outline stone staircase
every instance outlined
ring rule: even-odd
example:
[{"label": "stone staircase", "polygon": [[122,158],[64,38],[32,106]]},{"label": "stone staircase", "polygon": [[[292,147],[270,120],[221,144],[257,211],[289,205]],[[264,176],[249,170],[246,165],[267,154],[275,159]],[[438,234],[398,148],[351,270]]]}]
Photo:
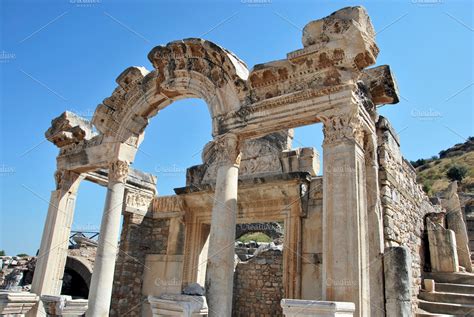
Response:
[{"label": "stone staircase", "polygon": [[474,317],[474,274],[470,273],[425,273],[424,279],[430,279],[434,280],[434,291],[422,290],[419,295],[419,311],[417,316],[469,316]]}]

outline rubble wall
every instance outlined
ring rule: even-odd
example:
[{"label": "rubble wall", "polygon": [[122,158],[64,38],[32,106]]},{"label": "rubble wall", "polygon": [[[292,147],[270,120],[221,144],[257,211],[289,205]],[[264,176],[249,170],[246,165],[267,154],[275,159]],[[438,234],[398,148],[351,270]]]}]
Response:
[{"label": "rubble wall", "polygon": [[380,117],[377,126],[380,188],[383,213],[384,239],[386,247],[402,245],[409,248],[412,256],[412,311],[414,315],[417,307],[417,298],[421,285],[421,274],[429,263],[428,245],[424,223],[425,214],[442,211],[439,206],[433,206],[419,184],[416,183],[416,173],[412,166],[402,157],[398,138],[396,133],[385,118]]},{"label": "rubble wall", "polygon": [[235,270],[234,275],[233,306],[233,317],[256,316],[283,316],[280,302],[283,297],[283,258],[281,250],[267,250],[245,262],[238,263]]},{"label": "rubble wall", "polygon": [[140,223],[136,223],[133,214],[125,213],[120,240],[120,250],[118,254],[115,270],[111,309],[110,316],[141,316],[142,303],[145,299],[142,295],[143,274],[145,270],[145,258],[147,254],[166,254],[170,221],[169,219],[156,219],[145,217]]}]

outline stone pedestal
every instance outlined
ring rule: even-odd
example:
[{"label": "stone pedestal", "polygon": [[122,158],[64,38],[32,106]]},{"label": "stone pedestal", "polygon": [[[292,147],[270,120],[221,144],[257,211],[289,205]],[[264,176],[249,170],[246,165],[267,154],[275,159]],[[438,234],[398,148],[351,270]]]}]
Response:
[{"label": "stone pedestal", "polygon": [[121,214],[124,197],[125,182],[128,172],[128,163],[117,161],[110,164],[109,169],[109,181],[104,211],[102,219],[98,247],[94,265],[89,296],[89,308],[87,312],[87,316],[97,317],[108,316],[110,307],[116,258],[118,250],[118,243]]},{"label": "stone pedestal", "polygon": [[216,142],[219,163],[217,173],[217,177],[215,189],[214,203],[212,214],[206,275],[206,293],[209,304],[209,315],[213,317],[231,316],[232,312],[233,281],[234,265],[234,247],[236,224],[237,202],[238,175],[240,160],[240,153],[238,149],[238,138],[234,135],[228,134],[217,140]]},{"label": "stone pedestal", "polygon": [[159,317],[170,316],[181,316],[185,317],[198,316],[207,316],[208,310],[205,296],[197,296],[173,294],[164,294],[159,297],[148,296],[148,298],[154,317],[161,316]]},{"label": "stone pedestal", "polygon": [[26,314],[37,304],[38,300],[38,296],[34,293],[22,292],[16,292],[0,291],[0,316],[9,315],[22,315]]},{"label": "stone pedestal", "polygon": [[57,296],[44,295],[40,297],[47,315],[48,316],[71,316],[69,317],[78,316],[83,316],[87,309],[88,305],[88,301],[85,299],[77,299],[73,300],[70,296],[61,295]]},{"label": "stone pedestal", "polygon": [[345,302],[317,301],[310,300],[282,299],[281,304],[282,309],[283,307],[283,314],[287,317],[292,317],[313,316],[324,317],[339,316],[350,317],[354,316],[355,307],[355,303]]},{"label": "stone pedestal", "polygon": [[[324,132],[325,138],[323,146],[324,167],[323,180],[323,300],[350,302],[355,303],[357,316],[371,316],[369,274],[370,264],[368,260],[369,254],[365,158],[362,146],[364,133],[363,128],[363,120],[357,114],[347,114],[329,119],[324,122]],[[347,105],[348,108],[353,107],[356,112],[357,105]]]},{"label": "stone pedestal", "polygon": [[[67,256],[70,232],[74,214],[76,193],[82,177],[75,173],[67,171],[59,171],[55,173],[57,189],[51,193],[48,212],[44,228],[32,283],[31,292],[40,296],[46,294],[59,295],[61,290],[63,274]],[[35,316],[38,314],[45,314],[40,300],[37,307],[30,311],[29,316]]]}]

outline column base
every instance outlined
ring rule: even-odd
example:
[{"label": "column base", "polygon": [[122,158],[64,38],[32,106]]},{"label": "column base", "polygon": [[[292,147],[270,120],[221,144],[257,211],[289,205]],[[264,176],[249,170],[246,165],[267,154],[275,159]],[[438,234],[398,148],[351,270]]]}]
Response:
[{"label": "column base", "polygon": [[281,306],[283,309],[283,313],[286,317],[309,316],[329,317],[333,316],[346,317],[353,317],[355,310],[355,304],[350,302],[319,301],[313,300],[284,299],[283,299],[281,301]]},{"label": "column base", "polygon": [[37,295],[33,293],[25,292],[0,291],[0,315],[23,315],[29,312],[37,303],[39,299]]},{"label": "column base", "polygon": [[83,316],[88,308],[88,300],[84,299],[72,299],[71,296],[60,295],[60,296],[47,295],[43,295],[41,298],[44,308],[48,316]]},{"label": "column base", "polygon": [[204,296],[181,295],[177,294],[164,294],[158,297],[150,296],[148,298],[154,317],[159,316],[181,316],[185,317],[196,316],[208,316],[208,309],[206,299]]}]

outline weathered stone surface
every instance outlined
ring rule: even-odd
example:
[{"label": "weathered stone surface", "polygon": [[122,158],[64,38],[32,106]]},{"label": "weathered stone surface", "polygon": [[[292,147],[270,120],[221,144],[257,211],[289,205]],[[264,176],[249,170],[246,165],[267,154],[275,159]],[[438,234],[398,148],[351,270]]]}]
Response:
[{"label": "weathered stone surface", "polygon": [[200,284],[196,283],[191,283],[193,284],[189,284],[186,288],[183,289],[183,294],[188,295],[203,296],[205,295],[205,291],[203,287]]},{"label": "weathered stone surface", "polygon": [[320,167],[320,162],[319,153],[313,148],[298,148],[296,149],[283,151],[280,155],[280,161],[282,169],[282,172],[286,173],[295,172],[307,172],[314,176],[318,174]]},{"label": "weathered stone surface", "polygon": [[[445,228],[442,224],[440,224],[439,216],[435,215],[428,215],[426,218],[426,223],[428,234],[431,268],[433,272],[459,272],[459,265],[456,241],[454,232]],[[434,221],[430,220],[434,217]]]},{"label": "weathered stone surface", "polygon": [[354,303],[346,302],[339,302],[323,301],[309,300],[283,299],[281,302],[281,307],[282,305],[284,315],[287,317],[310,316],[333,317],[333,316],[350,317],[354,316],[355,308]]},{"label": "weathered stone surface", "polygon": [[[347,7],[337,11],[325,18],[308,23],[304,28],[302,41],[306,50],[313,47],[319,51],[325,51],[331,48],[337,47],[342,51],[337,54],[341,54],[339,63],[345,66],[354,66],[361,69],[374,64],[379,50],[375,43],[375,33],[369,17],[364,8],[360,7]],[[320,62],[323,58],[321,54]],[[350,44],[345,41],[350,41]]]},{"label": "weathered stone surface", "polygon": [[27,292],[16,292],[0,291],[0,315],[12,316],[23,315],[28,313],[38,302],[39,298],[36,294]]},{"label": "weathered stone surface", "polygon": [[457,192],[457,182],[452,182],[446,191],[445,198],[441,200],[442,205],[446,210],[446,220],[447,228],[454,231],[456,239],[456,245],[459,263],[463,267],[469,272],[472,272],[471,256],[469,246],[469,238],[467,234],[467,228],[463,216],[459,199]]},{"label": "weathered stone surface", "polygon": [[[146,270],[145,263],[147,254],[166,254],[169,233],[170,219],[156,219],[148,217],[143,218],[138,227],[133,220],[133,214],[127,213],[124,218],[120,240],[120,248],[121,252],[118,253],[114,276],[114,284],[110,316],[121,316],[126,313],[130,316],[139,316],[142,308],[140,304],[145,297],[141,294],[144,282],[143,278]],[[176,282],[166,280],[162,283],[173,286]],[[150,282],[153,286],[156,281],[152,279]],[[178,287],[181,287],[180,282]]]},{"label": "weathered stone surface", "polygon": [[395,104],[399,102],[399,94],[397,84],[395,78],[388,65],[384,65],[376,67],[371,68],[363,70],[361,79],[365,85],[368,89],[371,97],[372,102],[377,105],[390,104]]},{"label": "weathered stone surface", "polygon": [[153,316],[178,316],[189,317],[197,315],[207,315],[208,311],[206,300],[204,296],[177,295],[175,294],[164,294],[159,297],[148,296],[148,302],[150,303],[153,314]]},{"label": "weathered stone surface", "polygon": [[[245,177],[258,174],[281,173],[282,167],[279,161],[279,157],[282,152],[291,148],[293,136],[293,130],[286,130],[267,135],[261,138],[248,140],[244,141],[241,147],[242,152],[239,171],[239,177]],[[215,182],[217,174],[218,160],[218,148],[215,141],[211,141],[203,148],[202,157],[203,164],[191,167],[187,169],[186,185],[199,187],[203,184]]]},{"label": "weathered stone surface", "polygon": [[87,299],[72,299],[71,296],[63,296],[65,295],[58,296],[44,295],[40,297],[46,312],[49,316],[83,316],[88,308],[88,303]]},{"label": "weathered stone surface", "polygon": [[45,133],[46,138],[60,148],[73,143],[77,144],[83,140],[89,140],[97,134],[93,132],[92,123],[85,119],[71,112],[67,111],[51,121],[51,126]]},{"label": "weathered stone surface", "polygon": [[253,314],[260,315],[283,316],[279,301],[283,298],[284,287],[283,286],[283,258],[281,250],[267,250],[252,258],[246,262],[241,262],[236,265],[234,282],[233,297],[233,307],[232,316],[249,316]]},{"label": "weathered stone surface", "polygon": [[401,154],[399,137],[386,118],[380,116],[377,122],[379,177],[380,191],[383,216],[384,243],[386,247],[391,246],[407,246],[410,250],[412,258],[412,314],[416,313],[417,303],[417,298],[421,284],[421,275],[424,269],[427,269],[429,262],[428,257],[428,240],[426,236],[424,220],[425,216],[430,213],[440,213],[443,209],[439,206],[433,206],[419,184],[416,183],[416,174],[414,170]]},{"label": "weathered stone surface", "polygon": [[410,251],[407,247],[390,247],[385,249],[384,258],[385,293],[386,303],[386,315],[396,317],[405,316],[407,317],[412,316],[411,307],[411,301],[412,297],[411,293],[412,285],[412,263]]}]

